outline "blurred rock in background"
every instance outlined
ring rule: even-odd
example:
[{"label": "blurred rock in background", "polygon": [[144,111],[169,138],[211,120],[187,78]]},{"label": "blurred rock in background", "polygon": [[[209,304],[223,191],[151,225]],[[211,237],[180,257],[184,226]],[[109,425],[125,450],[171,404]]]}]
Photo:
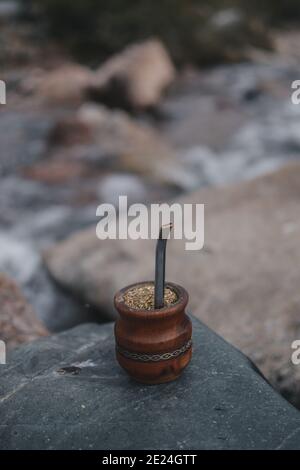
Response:
[{"label": "blurred rock in background", "polygon": [[49,333],[36,316],[31,307],[26,301],[21,292],[14,282],[6,277],[5,275],[1,274],[0,277],[0,332],[0,339],[5,341],[7,348],[13,348],[23,343],[32,341],[42,336],[48,335]]},{"label": "blurred rock in background", "polygon": [[85,93],[92,80],[93,74],[88,68],[77,64],[70,63],[64,65],[59,68],[52,71],[46,71],[37,78],[33,79],[31,83],[27,79],[23,85],[26,90],[36,92],[39,97],[49,105],[76,105],[83,101]]},{"label": "blurred rock in background", "polygon": [[171,84],[175,77],[175,70],[168,53],[161,42],[157,40],[148,40],[148,41],[129,47],[119,54],[114,56],[102,65],[96,72],[90,88],[90,92],[95,97],[109,105],[128,108],[138,111],[157,106],[160,101],[162,93]]}]

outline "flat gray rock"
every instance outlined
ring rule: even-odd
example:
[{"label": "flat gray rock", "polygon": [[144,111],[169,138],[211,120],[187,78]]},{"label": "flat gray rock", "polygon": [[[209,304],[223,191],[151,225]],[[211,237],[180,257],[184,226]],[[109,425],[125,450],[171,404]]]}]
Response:
[{"label": "flat gray rock", "polygon": [[8,359],[8,364],[0,367],[0,449],[249,449],[300,448],[300,413],[281,397],[265,380],[246,357],[198,321],[194,319],[194,354],[191,364],[176,382],[155,386],[143,386],[132,381],[119,367],[114,358],[113,325],[86,324],[60,334],[39,340],[15,350]]}]

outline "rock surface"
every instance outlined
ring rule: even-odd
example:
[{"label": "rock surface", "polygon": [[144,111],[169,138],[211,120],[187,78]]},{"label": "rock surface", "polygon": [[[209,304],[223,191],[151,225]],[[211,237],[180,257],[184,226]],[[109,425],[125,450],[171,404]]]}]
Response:
[{"label": "rock surface", "polygon": [[86,91],[90,84],[93,78],[93,72],[81,65],[70,63],[72,64],[67,64],[51,71],[45,72],[39,77],[30,83],[27,79],[23,88],[30,89],[34,92],[47,104],[73,104],[80,103],[84,98]]},{"label": "rock surface", "polygon": [[[226,188],[202,190],[185,197],[181,202],[205,203],[205,249],[199,252],[185,251],[184,242],[172,240],[168,246],[167,278],[184,286],[190,292],[190,306],[194,314],[249,356],[277,388],[299,406],[300,386],[300,369],[291,363],[291,343],[300,337],[299,311],[300,307],[299,287],[300,265],[299,235],[300,231],[300,164],[290,164],[279,171],[252,181]],[[79,294],[88,301],[113,315],[112,299],[115,292],[126,284],[153,278],[155,242],[151,241],[112,240],[98,241],[94,227],[75,235],[51,249],[44,258],[53,277],[66,288]]]},{"label": "rock surface", "polygon": [[0,273],[0,339],[5,341],[7,347],[12,348],[25,342],[29,342],[42,336],[49,334],[45,327],[42,324],[35,315],[34,311],[28,303],[15,283],[4,275]]},{"label": "rock surface", "polygon": [[160,41],[154,39],[127,47],[124,51],[114,56],[102,65],[95,72],[87,67],[74,63],[59,64],[57,68],[49,71],[41,71],[22,81],[22,91],[32,93],[37,96],[46,104],[59,105],[74,105],[79,103],[89,96],[118,108],[123,107],[138,111],[156,106],[159,102],[162,94],[166,87],[171,84],[175,77],[175,70],[167,51]]},{"label": "rock surface", "polygon": [[124,51],[114,56],[101,66],[95,74],[91,88],[92,93],[107,104],[139,110],[157,105],[164,90],[175,79],[175,70],[167,51],[161,42],[153,39],[142,43],[127,47]]},{"label": "rock surface", "polygon": [[7,366],[0,366],[0,449],[7,449],[223,449],[300,449],[300,413],[278,395],[243,355],[195,319],[193,336],[194,349],[192,362],[180,378],[172,383],[154,386],[146,386],[135,383],[120,369],[114,358],[113,324],[103,326],[88,324],[22,347],[9,356]]},{"label": "rock surface", "polygon": [[148,179],[156,182],[172,184],[182,188],[190,184],[193,180],[192,174],[186,172],[176,160],[173,148],[163,138],[159,132],[147,125],[135,121],[123,111],[112,111],[102,106],[88,103],[80,107],[75,115],[67,119],[58,120],[50,135],[50,144],[53,148],[50,152],[52,156],[60,155],[60,158],[68,158],[74,160],[82,160],[106,170],[123,171],[141,175]]}]

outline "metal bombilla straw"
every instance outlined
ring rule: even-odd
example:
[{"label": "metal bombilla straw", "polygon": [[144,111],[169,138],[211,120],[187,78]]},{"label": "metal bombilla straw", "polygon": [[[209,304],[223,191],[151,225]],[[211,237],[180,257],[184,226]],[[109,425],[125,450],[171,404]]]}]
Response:
[{"label": "metal bombilla straw", "polygon": [[164,307],[164,301],[165,279],[166,250],[167,241],[170,235],[173,225],[172,223],[161,226],[156,246],[155,271],[155,288],[154,299],[155,309],[159,309]]}]

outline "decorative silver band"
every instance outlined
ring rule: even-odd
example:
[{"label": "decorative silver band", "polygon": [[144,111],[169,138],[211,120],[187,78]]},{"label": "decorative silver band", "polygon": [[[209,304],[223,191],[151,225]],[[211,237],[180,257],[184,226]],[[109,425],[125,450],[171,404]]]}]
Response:
[{"label": "decorative silver band", "polygon": [[137,361],[142,362],[156,362],[163,361],[178,357],[184,353],[191,348],[192,344],[191,338],[187,343],[185,343],[182,347],[171,352],[167,352],[162,354],[135,353],[124,349],[117,344],[116,349],[119,353],[127,358]]}]

